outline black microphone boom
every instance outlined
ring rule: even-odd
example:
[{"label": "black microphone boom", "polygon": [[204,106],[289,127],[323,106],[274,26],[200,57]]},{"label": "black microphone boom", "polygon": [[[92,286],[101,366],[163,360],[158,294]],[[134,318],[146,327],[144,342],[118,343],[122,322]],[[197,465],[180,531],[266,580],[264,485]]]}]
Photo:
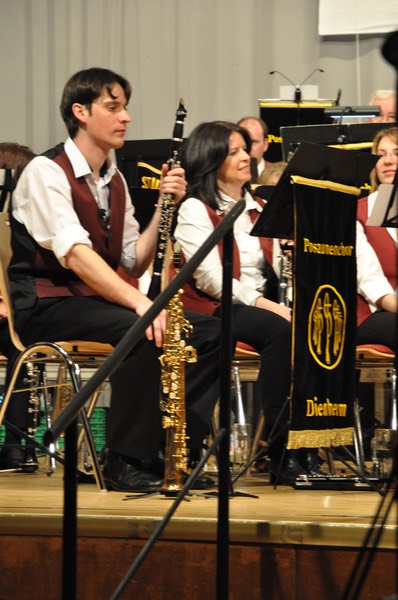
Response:
[{"label": "black microphone boom", "polygon": [[323,69],[317,68],[312,71],[303,81],[300,85],[295,84],[287,77],[282,73],[280,71],[274,70],[269,72],[270,76],[276,73],[280,74],[281,76],[294,86],[295,90],[294,99],[294,101],[298,103],[301,102],[302,95],[301,90],[301,88],[303,85],[314,73],[319,71],[319,72],[323,73],[324,71]]}]

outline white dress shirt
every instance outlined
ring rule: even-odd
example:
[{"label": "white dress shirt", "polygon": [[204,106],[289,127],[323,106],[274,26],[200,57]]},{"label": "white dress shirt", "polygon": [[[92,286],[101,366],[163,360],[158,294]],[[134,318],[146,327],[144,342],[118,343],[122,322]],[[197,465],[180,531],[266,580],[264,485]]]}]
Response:
[{"label": "white dress shirt", "polygon": [[[27,165],[22,173],[12,199],[14,218],[26,226],[29,233],[40,246],[53,252],[62,266],[66,267],[64,258],[74,245],[81,244],[93,247],[89,234],[82,226],[74,209],[70,185],[64,170],[52,160],[43,156],[37,156]],[[118,169],[112,161],[103,176],[96,182],[93,177],[91,169],[85,158],[70,137],[65,144],[65,150],[71,162],[76,178],[84,177],[99,207],[108,211],[108,184]],[[120,173],[125,189],[125,219],[122,246],[121,264],[128,273],[135,263],[135,245],[139,235],[139,225],[134,216],[134,210],[125,180]]]},{"label": "white dress shirt", "polygon": [[[249,305],[254,305],[257,298],[262,295],[265,282],[263,273],[264,263],[264,256],[258,237],[249,235],[254,226],[249,213],[249,209],[259,210],[259,206],[247,192],[245,196],[246,207],[234,223],[234,237],[239,249],[241,273],[240,280],[233,279],[232,286],[233,302]],[[213,231],[214,227],[203,201],[196,198],[190,197],[180,205],[178,216],[178,222],[175,232],[175,238],[180,244],[185,257],[188,260],[204,242]],[[222,293],[222,263],[217,245],[210,252],[197,269],[194,274],[196,284],[199,289],[220,300]],[[219,214],[228,213],[236,202],[225,194],[221,193]]]},{"label": "white dress shirt", "polygon": [[[371,245],[368,241],[363,226],[358,220],[356,226],[356,244],[357,266],[357,290],[367,301],[372,312],[378,309],[376,302],[382,297],[387,294],[392,294],[396,292],[392,287],[388,280],[385,276],[376,253]],[[370,215],[377,196],[377,191],[368,196],[368,216]],[[397,228],[387,228],[388,232],[397,244]]]}]

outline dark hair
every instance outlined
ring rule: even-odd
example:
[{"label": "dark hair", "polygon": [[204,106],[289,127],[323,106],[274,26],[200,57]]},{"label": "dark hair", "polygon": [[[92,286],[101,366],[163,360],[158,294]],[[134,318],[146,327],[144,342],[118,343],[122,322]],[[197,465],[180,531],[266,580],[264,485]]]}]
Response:
[{"label": "dark hair", "polygon": [[13,184],[16,185],[20,175],[25,167],[36,155],[29,147],[12,142],[4,142],[0,144],[0,168],[5,169],[10,169],[14,170]]},{"label": "dark hair", "polygon": [[96,67],[77,72],[69,79],[64,88],[60,106],[61,114],[71,138],[75,137],[79,128],[79,122],[73,114],[72,107],[74,103],[84,104],[90,110],[94,100],[102,95],[104,87],[112,98],[112,89],[115,84],[119,84],[123,88],[127,101],[129,101],[132,91],[130,83],[125,78],[110,70]]},{"label": "dark hair", "polygon": [[233,123],[222,121],[213,121],[198,125],[192,132],[184,143],[182,151],[181,164],[185,171],[186,179],[188,183],[187,196],[195,196],[214,209],[218,207],[217,200],[220,196],[217,181],[220,168],[228,155],[230,138],[232,132],[237,132],[244,138],[248,154],[251,148],[251,140],[247,130]]}]

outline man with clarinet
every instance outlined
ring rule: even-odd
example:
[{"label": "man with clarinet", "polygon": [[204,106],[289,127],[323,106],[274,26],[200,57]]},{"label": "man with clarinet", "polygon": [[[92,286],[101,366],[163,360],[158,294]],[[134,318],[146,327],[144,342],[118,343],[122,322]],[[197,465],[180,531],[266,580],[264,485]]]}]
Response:
[{"label": "man with clarinet", "polygon": [[[125,180],[109,157],[110,150],[122,147],[130,117],[126,109],[131,93],[130,84],[125,78],[107,69],[89,68],[73,75],[65,85],[61,102],[61,113],[69,134],[68,140],[33,160],[23,174],[14,193],[11,220],[13,252],[9,273],[17,330],[25,345],[44,339],[49,341],[79,339],[117,345],[129,328],[152,306],[152,301],[120,276],[120,269],[133,278],[139,278],[152,262],[156,248],[161,207],[165,197],[178,203],[185,194],[186,186],[183,168],[163,165],[158,206],[147,228],[140,233]],[[119,491],[146,492],[158,489],[162,482],[162,462],[159,452],[162,446],[161,414],[159,405],[160,385],[160,357],[166,325],[166,311],[162,310],[154,320],[143,337],[110,377],[112,392],[107,431],[107,452],[103,472],[108,488]],[[186,391],[188,447],[197,449],[201,447],[217,396],[219,345],[219,327],[216,319],[191,313],[186,316],[194,327],[189,341],[197,350],[198,362],[187,367]],[[197,479],[198,488],[210,485],[208,476]]]}]

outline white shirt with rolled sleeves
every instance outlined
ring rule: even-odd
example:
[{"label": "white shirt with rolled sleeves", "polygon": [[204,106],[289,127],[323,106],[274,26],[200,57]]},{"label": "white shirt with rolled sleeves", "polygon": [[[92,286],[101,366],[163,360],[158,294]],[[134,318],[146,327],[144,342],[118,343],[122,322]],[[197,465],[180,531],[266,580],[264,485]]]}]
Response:
[{"label": "white shirt with rolled sleeves", "polygon": [[[357,291],[367,300],[370,310],[374,313],[378,308],[375,302],[385,295],[396,293],[385,276],[377,256],[372,246],[368,241],[363,226],[358,220],[356,223],[356,245],[357,267]],[[377,191],[368,196],[368,215],[370,215],[377,196]],[[397,244],[397,228],[387,228],[388,232]]]},{"label": "white shirt with rolled sleeves", "polygon": [[[15,219],[25,224],[29,233],[40,246],[53,252],[61,264],[65,267],[64,258],[72,247],[78,243],[93,247],[88,233],[82,226],[73,207],[71,189],[65,173],[61,167],[52,160],[44,156],[37,156],[25,167],[13,196],[13,215]],[[84,177],[91,190],[99,208],[107,209],[107,186],[117,170],[116,165],[111,162],[103,176],[96,182],[92,174],[90,166],[71,138],[65,142],[65,150],[70,160],[76,177]],[[133,266],[135,261],[135,245],[139,235],[139,225],[134,216],[134,210],[125,180],[120,173],[126,190],[125,201],[125,219],[122,246],[121,264],[128,273]]]}]

